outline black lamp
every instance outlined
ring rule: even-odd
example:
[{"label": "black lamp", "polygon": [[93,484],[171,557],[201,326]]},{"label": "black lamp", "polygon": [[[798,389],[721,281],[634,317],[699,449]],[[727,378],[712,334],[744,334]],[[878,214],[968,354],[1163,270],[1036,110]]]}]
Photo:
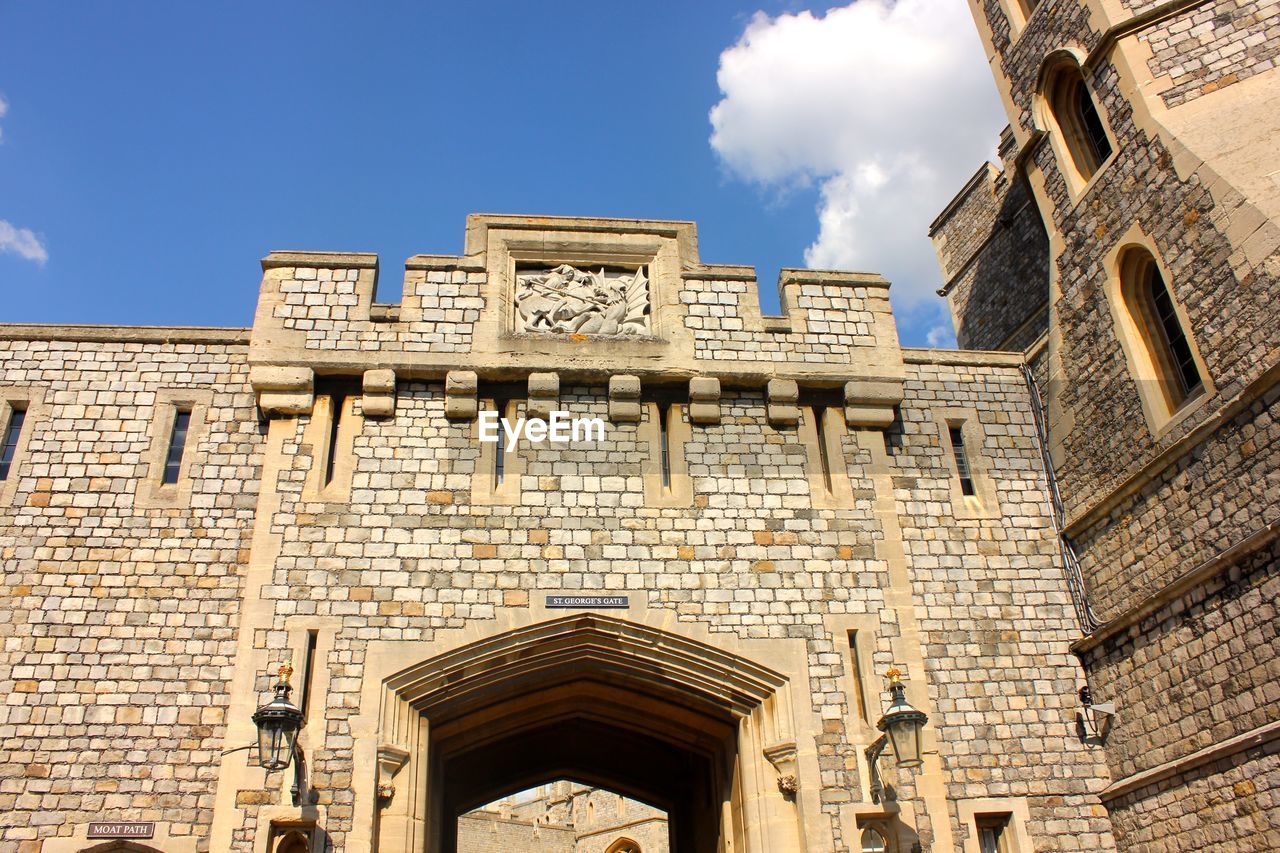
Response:
[{"label": "black lamp", "polygon": [[288,767],[296,749],[296,739],[303,720],[303,715],[300,709],[288,700],[292,689],[288,681],[293,671],[289,663],[280,666],[274,697],[271,702],[259,708],[251,717],[259,732],[259,746],[258,759],[260,766],[268,770],[280,770]]},{"label": "black lamp", "polygon": [[901,672],[895,668],[891,668],[886,674],[890,680],[891,705],[877,723],[878,729],[887,734],[892,743],[897,765],[904,768],[914,768],[922,765],[922,730],[928,716],[914,708],[906,701],[904,685],[900,681]]}]

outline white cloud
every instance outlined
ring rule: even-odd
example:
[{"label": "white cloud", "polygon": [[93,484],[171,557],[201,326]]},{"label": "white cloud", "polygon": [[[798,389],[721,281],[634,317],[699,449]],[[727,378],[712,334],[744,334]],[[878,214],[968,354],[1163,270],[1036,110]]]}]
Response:
[{"label": "white cloud", "polygon": [[979,165],[993,154],[998,132],[1005,121],[966,0],[858,0],[818,17],[807,11],[772,18],[758,11],[736,44],[721,53],[718,80],[723,99],[711,110],[711,144],[734,175],[773,189],[819,184],[818,234],[804,255],[810,267],[880,271],[893,281],[895,300],[903,306],[921,306],[940,284],[940,275],[927,233],[928,224]]},{"label": "white cloud", "polygon": [[936,348],[955,348],[957,344],[953,328],[949,325],[938,325],[929,329],[926,335],[926,341],[929,347]]},{"label": "white cloud", "polygon": [[34,232],[25,228],[19,228],[4,220],[0,220],[0,254],[7,253],[14,253],[27,260],[42,264],[48,260],[48,254],[46,249]]},{"label": "white cloud", "polygon": [[[47,250],[35,233],[29,229],[16,227],[6,220],[0,220],[0,254],[12,253],[42,265],[49,259]],[[7,114],[9,103],[0,94],[0,119]],[[0,128],[0,141],[3,137],[3,132]]]}]

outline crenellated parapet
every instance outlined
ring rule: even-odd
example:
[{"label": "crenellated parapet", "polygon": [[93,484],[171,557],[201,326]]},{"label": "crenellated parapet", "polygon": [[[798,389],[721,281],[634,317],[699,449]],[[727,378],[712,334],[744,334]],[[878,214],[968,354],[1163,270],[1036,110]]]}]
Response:
[{"label": "crenellated parapet", "polygon": [[[308,409],[315,375],[364,377],[370,371],[391,371],[400,379],[440,380],[453,373],[473,372],[484,381],[525,381],[531,373],[553,372],[569,381],[604,382],[617,375],[668,385],[706,378],[728,387],[761,388],[779,378],[808,388],[845,389],[852,423],[883,424],[901,400],[903,361],[888,297],[889,282],[876,274],[786,269],[780,275],[781,317],[761,312],[753,267],[703,264],[698,255],[695,224],[689,222],[475,215],[469,217],[463,256],[416,255],[406,262],[402,302],[397,305],[375,303],[379,260],[372,254],[273,252],[262,261],[264,273],[250,351],[254,381],[264,412],[286,414]],[[387,411],[386,373],[375,379]]]}]

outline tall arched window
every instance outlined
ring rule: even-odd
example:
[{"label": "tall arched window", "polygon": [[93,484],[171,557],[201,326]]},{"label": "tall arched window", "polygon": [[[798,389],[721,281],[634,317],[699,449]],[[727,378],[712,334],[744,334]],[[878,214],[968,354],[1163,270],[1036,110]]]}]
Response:
[{"label": "tall arched window", "polygon": [[1061,55],[1050,67],[1045,77],[1043,96],[1051,127],[1047,128],[1050,132],[1056,131],[1068,177],[1078,189],[1092,177],[1111,154],[1112,148],[1109,136],[1079,66],[1072,57]]},{"label": "tall arched window", "polygon": [[1147,378],[1153,381],[1166,414],[1171,414],[1203,390],[1204,382],[1189,337],[1183,326],[1168,286],[1153,255],[1141,246],[1130,246],[1121,253],[1119,260],[1120,294],[1130,319],[1146,365],[1139,365],[1138,378],[1140,382]]}]

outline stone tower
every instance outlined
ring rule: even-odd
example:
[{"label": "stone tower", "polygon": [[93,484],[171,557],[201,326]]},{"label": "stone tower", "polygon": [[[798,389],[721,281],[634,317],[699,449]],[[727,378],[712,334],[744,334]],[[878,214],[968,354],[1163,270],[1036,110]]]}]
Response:
[{"label": "stone tower", "polygon": [[1280,116],[1280,4],[1271,2],[972,0],[971,4],[1010,123],[1001,143],[1002,169],[985,165],[932,225],[960,343],[1022,351],[1048,401],[1044,418],[1061,502],[1056,514],[1067,564],[1076,576],[1081,635],[1072,646],[1088,671],[1098,742],[1104,742],[1112,782],[1102,795],[1121,849],[1277,849],[1280,839],[1274,804],[1280,786],[1277,631],[1280,433],[1275,402],[1280,392],[1280,160],[1276,156]]}]

